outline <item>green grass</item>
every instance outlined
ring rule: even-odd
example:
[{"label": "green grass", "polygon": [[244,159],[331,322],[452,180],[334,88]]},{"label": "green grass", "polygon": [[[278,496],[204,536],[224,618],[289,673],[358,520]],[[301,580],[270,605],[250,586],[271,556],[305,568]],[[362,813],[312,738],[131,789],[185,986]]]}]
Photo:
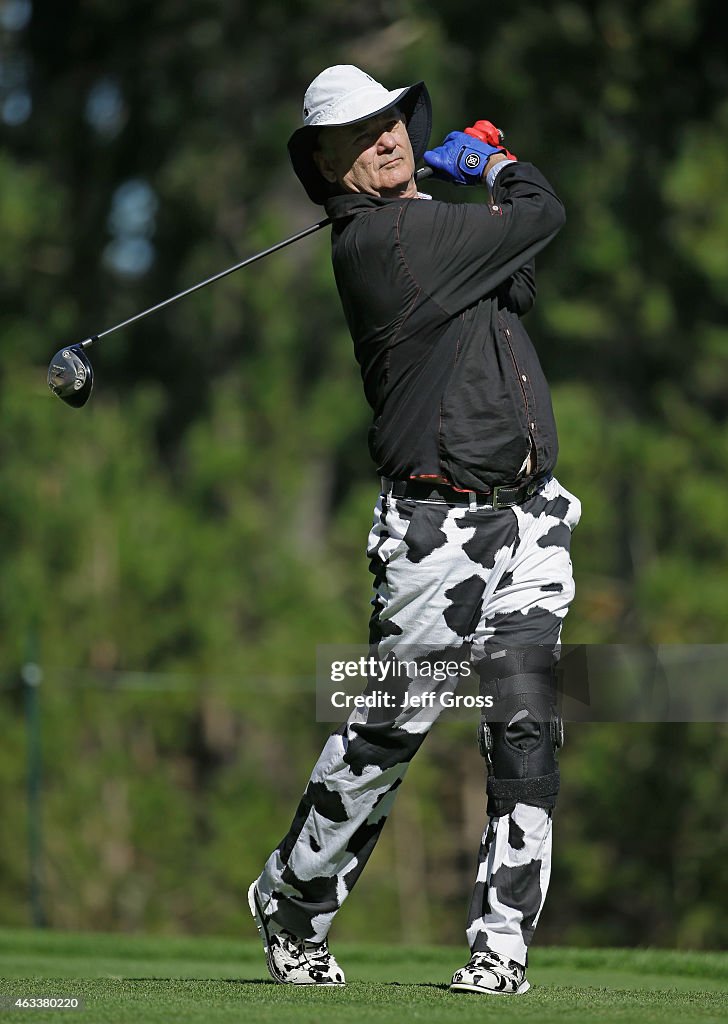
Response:
[{"label": "green grass", "polygon": [[565,1022],[725,1022],[728,1018],[728,954],[643,950],[582,950],[551,948],[533,949],[529,976],[533,990],[519,998],[456,995],[446,990],[450,975],[465,959],[463,949],[336,944],[336,953],[350,980],[345,989],[314,989],[275,985],[268,979],[261,948],[257,943],[205,938],[198,939],[0,930],[0,995],[76,995],[86,1003],[83,1011],[0,1010],[0,1019],[46,1024],[64,1018],[84,1024],[130,1024],[134,1022],[263,1022],[273,1024],[408,1024],[412,1022],[467,1024],[488,1020],[561,1024]]}]

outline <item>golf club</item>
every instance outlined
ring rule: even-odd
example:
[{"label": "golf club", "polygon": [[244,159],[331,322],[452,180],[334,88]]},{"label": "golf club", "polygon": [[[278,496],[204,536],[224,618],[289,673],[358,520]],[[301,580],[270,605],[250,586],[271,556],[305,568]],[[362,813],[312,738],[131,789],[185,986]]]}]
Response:
[{"label": "golf club", "polygon": [[[113,326],[78,343],[64,347],[56,352],[50,362],[47,379],[50,390],[71,407],[79,408],[87,403],[93,388],[93,370],[86,349],[102,338],[143,318],[214,282],[219,280],[323,228],[331,223],[331,218],[326,218],[258,253],[200,282]],[[430,167],[418,169],[415,176],[416,181],[428,177],[434,173]]]}]

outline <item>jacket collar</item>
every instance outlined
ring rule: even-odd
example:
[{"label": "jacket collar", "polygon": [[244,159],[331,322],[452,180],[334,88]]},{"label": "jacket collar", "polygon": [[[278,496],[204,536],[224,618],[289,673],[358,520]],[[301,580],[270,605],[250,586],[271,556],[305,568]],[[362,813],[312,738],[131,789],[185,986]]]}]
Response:
[{"label": "jacket collar", "polygon": [[392,198],[378,197],[363,193],[345,193],[329,197],[325,203],[325,209],[328,216],[334,221],[340,219],[352,216],[363,211],[381,208],[393,203],[400,203],[407,200],[399,198]]}]

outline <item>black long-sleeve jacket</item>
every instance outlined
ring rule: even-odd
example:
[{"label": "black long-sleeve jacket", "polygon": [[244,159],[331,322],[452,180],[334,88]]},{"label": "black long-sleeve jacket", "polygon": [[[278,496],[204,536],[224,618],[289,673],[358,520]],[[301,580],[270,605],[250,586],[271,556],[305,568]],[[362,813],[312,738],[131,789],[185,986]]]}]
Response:
[{"label": "black long-sleeve jacket", "polygon": [[332,222],[332,259],[337,285],[361,370],[366,396],[375,413],[368,444],[379,473],[392,478],[439,477],[462,489],[481,490],[516,481],[533,443],[536,459],[532,476],[551,472],[557,459],[558,443],[548,385],[532,344],[518,317],[531,307],[536,292],[532,257],[547,245],[564,223],[564,208],[546,179],[529,163],[516,162],[506,165],[496,178],[491,201],[481,204],[461,204],[422,199],[385,199],[362,194],[335,195],[325,203]]}]

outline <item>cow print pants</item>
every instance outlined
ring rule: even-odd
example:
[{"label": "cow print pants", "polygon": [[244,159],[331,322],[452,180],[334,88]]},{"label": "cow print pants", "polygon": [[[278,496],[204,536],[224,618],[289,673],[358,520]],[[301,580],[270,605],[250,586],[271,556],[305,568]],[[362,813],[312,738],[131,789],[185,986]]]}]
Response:
[{"label": "cow print pants", "polygon": [[[571,531],[580,518],[580,502],[551,476],[522,504],[497,511],[379,496],[368,546],[375,589],[369,639],[380,658],[427,652],[461,660],[464,651],[473,664],[505,648],[544,644],[557,651],[562,623],[574,594],[570,549]],[[408,766],[439,713],[435,708],[357,709],[326,742],[287,835],[270,856],[257,883],[261,900],[272,925],[314,942],[324,940],[335,915],[356,882],[380,834]],[[518,801],[510,813],[488,819],[479,852],[477,874],[469,914],[467,940],[472,951],[492,950],[523,965],[546,896],[551,866],[551,811]],[[449,679],[440,689],[455,688],[458,680]]]}]

